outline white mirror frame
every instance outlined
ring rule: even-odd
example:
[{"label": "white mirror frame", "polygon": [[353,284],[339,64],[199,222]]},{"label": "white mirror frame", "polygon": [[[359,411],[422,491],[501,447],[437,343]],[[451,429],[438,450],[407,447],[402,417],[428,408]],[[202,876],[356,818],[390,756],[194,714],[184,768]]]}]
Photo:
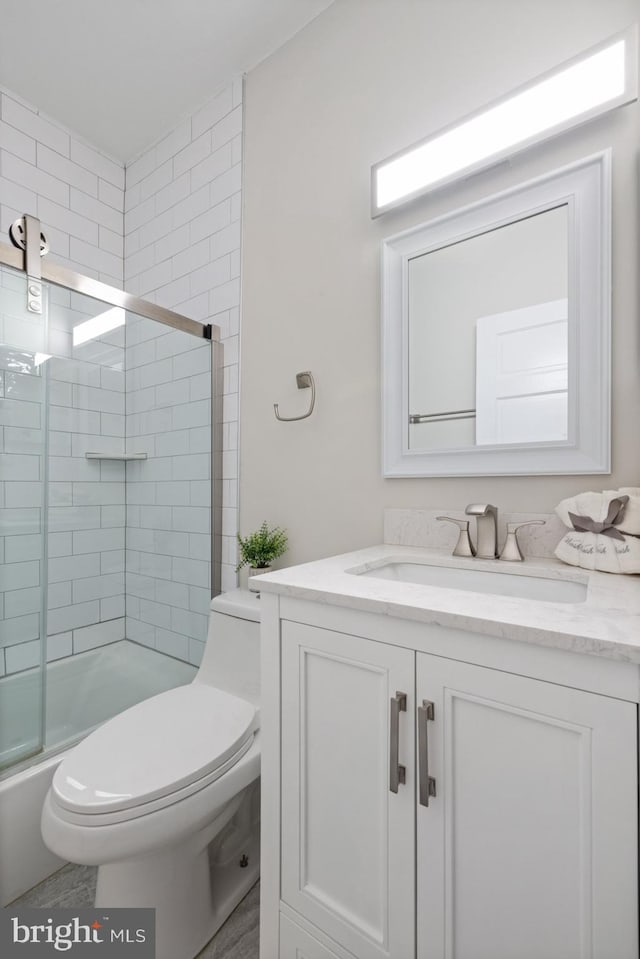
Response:
[{"label": "white mirror frame", "polygon": [[[386,239],[382,242],[382,371],[383,475],[387,477],[609,473],[610,465],[611,150],[607,150]],[[568,208],[569,381],[568,386],[568,439],[561,442],[515,444],[435,450],[411,450],[409,446],[408,333],[408,265],[411,258],[565,204]]]}]

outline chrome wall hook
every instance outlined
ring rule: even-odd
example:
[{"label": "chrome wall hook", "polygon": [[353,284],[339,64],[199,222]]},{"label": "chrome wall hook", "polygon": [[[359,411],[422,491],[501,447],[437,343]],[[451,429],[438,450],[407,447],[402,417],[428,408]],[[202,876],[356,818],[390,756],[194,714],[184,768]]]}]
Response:
[{"label": "chrome wall hook", "polygon": [[310,371],[296,373],[296,381],[298,389],[302,389],[311,388],[311,393],[310,406],[308,411],[300,416],[288,417],[281,416],[279,413],[279,406],[276,402],[274,405],[274,410],[276,418],[281,421],[290,422],[304,419],[310,416],[313,411],[315,403],[315,384],[313,376]]}]

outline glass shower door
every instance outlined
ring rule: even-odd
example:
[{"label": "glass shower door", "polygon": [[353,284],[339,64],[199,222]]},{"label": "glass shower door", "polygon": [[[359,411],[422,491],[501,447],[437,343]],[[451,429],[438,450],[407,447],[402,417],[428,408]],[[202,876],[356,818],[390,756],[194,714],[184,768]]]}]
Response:
[{"label": "glass shower door", "polygon": [[27,311],[27,279],[25,274],[0,266],[0,769],[40,752],[43,746],[44,708],[44,670],[46,659],[46,548],[45,513],[46,508],[47,382],[47,346],[46,300],[41,315]]}]

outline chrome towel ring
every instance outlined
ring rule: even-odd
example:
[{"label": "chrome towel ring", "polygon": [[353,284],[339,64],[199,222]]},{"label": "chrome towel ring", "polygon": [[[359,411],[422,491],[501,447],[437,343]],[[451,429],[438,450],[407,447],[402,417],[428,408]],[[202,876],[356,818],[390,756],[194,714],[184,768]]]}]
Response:
[{"label": "chrome towel ring", "polygon": [[274,404],[274,410],[276,418],[281,421],[290,422],[304,419],[310,416],[314,409],[315,401],[315,384],[313,376],[310,371],[305,371],[296,374],[296,381],[298,389],[302,389],[311,388],[311,393],[310,406],[307,412],[299,416],[289,417],[279,415],[279,407],[277,403]]}]

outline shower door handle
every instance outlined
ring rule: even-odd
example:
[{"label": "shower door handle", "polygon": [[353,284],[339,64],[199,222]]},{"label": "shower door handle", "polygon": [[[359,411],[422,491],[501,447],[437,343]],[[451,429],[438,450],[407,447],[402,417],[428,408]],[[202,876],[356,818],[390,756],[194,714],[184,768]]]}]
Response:
[{"label": "shower door handle", "polygon": [[399,763],[399,724],[400,712],[407,712],[407,694],[397,691],[390,701],[390,756],[389,787],[391,792],[398,793],[398,785],[406,783],[406,767]]}]

